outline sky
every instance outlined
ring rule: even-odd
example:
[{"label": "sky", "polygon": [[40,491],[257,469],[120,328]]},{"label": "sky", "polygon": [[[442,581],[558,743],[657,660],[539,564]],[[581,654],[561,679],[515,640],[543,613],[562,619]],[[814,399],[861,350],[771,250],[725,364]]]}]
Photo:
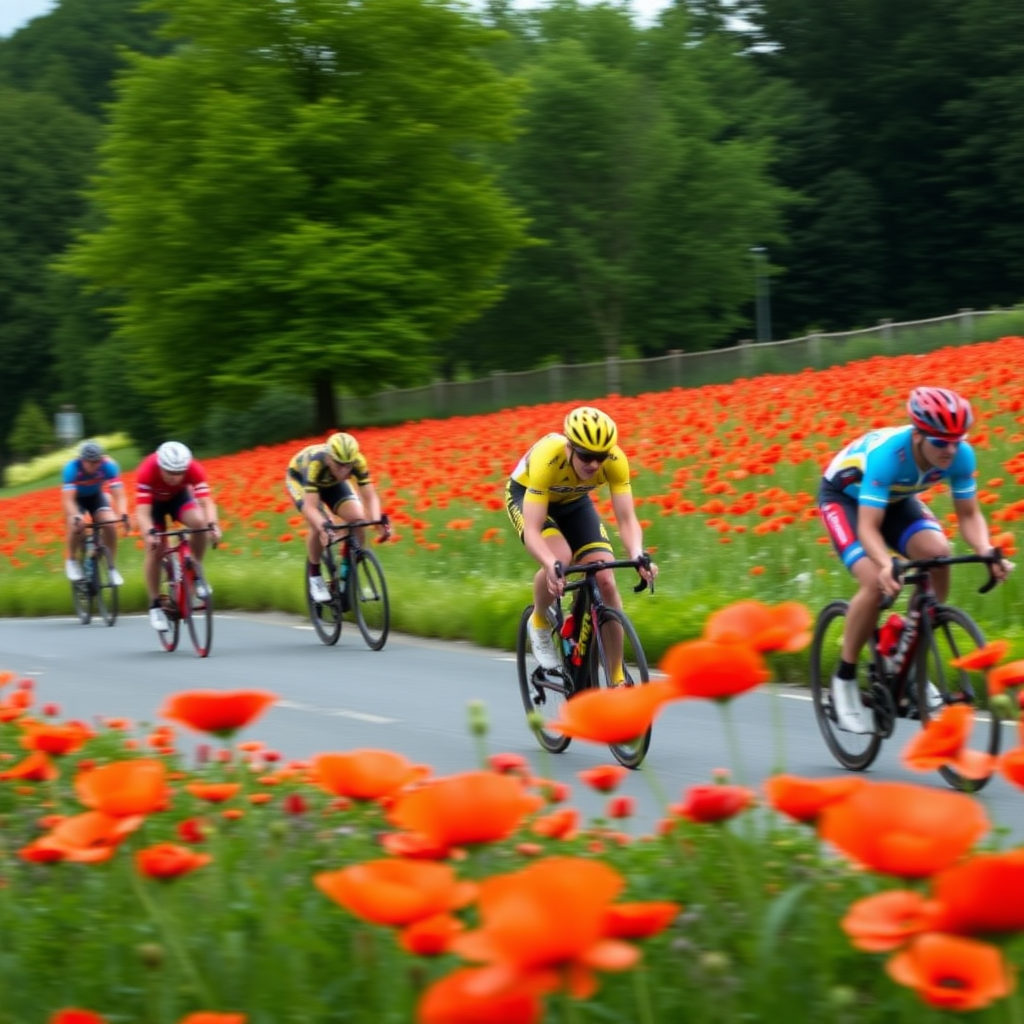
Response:
[{"label": "sky", "polygon": [[[7,37],[31,19],[48,13],[56,4],[56,0],[0,0],[0,37]],[[649,21],[653,15],[667,4],[667,0],[633,0],[632,5],[637,14],[645,21]]]}]

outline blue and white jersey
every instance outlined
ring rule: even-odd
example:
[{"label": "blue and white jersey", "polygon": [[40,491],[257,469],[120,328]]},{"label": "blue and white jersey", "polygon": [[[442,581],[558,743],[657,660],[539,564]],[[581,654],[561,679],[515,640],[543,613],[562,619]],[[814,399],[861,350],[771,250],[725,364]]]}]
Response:
[{"label": "blue and white jersey", "polygon": [[973,497],[977,490],[975,479],[976,459],[972,447],[966,441],[961,442],[949,467],[945,469],[930,467],[923,471],[919,469],[913,455],[912,442],[913,426],[873,430],[847,445],[831,461],[823,473],[824,479],[832,487],[856,499],[860,504],[883,508],[926,490],[947,477],[954,500]]},{"label": "blue and white jersey", "polygon": [[105,456],[94,471],[90,473],[80,459],[76,458],[67,463],[63,472],[63,490],[75,491],[78,497],[89,497],[100,493],[107,482],[114,489],[122,486],[117,462]]}]

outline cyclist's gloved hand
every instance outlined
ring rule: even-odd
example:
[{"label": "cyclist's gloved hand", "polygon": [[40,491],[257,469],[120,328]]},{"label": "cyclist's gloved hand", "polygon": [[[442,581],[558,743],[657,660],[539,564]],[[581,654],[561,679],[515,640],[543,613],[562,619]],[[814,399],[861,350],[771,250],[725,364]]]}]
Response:
[{"label": "cyclist's gloved hand", "polygon": [[154,551],[158,550],[160,546],[160,539],[157,535],[157,528],[154,526],[149,529],[148,544],[149,548]]},{"label": "cyclist's gloved hand", "polygon": [[881,592],[884,597],[894,598],[898,595],[901,589],[901,583],[893,576],[893,565],[890,560],[878,573],[878,585]]},{"label": "cyclist's gloved hand", "polygon": [[[990,567],[992,575],[996,580],[1001,582],[1006,579],[1016,564],[1004,558],[999,558],[1001,560],[991,563]],[[995,554],[998,549],[992,549],[989,554]]]},{"label": "cyclist's gloved hand", "polygon": [[392,535],[392,530],[390,521],[386,514],[382,514],[381,521],[377,526],[378,540],[385,543]]},{"label": "cyclist's gloved hand", "polygon": [[555,562],[550,566],[545,568],[545,573],[548,590],[552,596],[561,597],[564,591],[565,581],[564,575],[560,571],[561,567],[559,563]]},{"label": "cyclist's gloved hand", "polygon": [[658,574],[658,566],[652,561],[647,553],[643,552],[638,558],[644,559],[638,567],[637,570],[640,576],[648,583],[653,583]]}]

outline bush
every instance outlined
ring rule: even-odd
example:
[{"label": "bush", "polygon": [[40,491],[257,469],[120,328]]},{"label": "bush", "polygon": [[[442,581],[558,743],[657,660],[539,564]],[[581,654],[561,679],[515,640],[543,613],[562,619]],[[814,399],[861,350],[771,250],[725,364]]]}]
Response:
[{"label": "bush", "polygon": [[57,442],[53,424],[36,402],[29,400],[24,403],[14,421],[8,440],[8,448],[13,458],[19,461],[24,461],[52,450]]}]

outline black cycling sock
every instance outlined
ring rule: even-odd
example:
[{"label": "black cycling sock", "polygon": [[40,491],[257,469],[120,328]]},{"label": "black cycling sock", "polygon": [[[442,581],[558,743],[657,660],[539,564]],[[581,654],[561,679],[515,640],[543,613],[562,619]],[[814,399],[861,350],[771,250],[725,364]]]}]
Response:
[{"label": "black cycling sock", "polygon": [[315,564],[311,563],[308,563],[308,574],[310,577],[319,576],[321,575],[321,567],[319,563]]},{"label": "black cycling sock", "polygon": [[838,678],[845,680],[853,680],[857,678],[857,667],[855,663],[851,663],[844,660],[840,660],[837,672]]},{"label": "black cycling sock", "polygon": [[159,598],[156,598],[151,601],[150,608],[161,608],[161,602]]}]

